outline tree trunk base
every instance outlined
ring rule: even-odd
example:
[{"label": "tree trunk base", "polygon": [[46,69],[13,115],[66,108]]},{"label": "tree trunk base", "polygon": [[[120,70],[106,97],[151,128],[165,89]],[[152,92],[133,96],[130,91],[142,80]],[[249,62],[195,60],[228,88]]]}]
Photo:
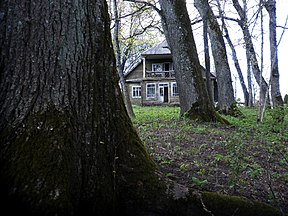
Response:
[{"label": "tree trunk base", "polygon": [[239,118],[240,117],[244,117],[244,115],[239,109],[236,102],[234,102],[230,107],[222,108],[222,109],[219,107],[215,109],[219,111],[219,113],[220,113],[224,115],[227,115]]},{"label": "tree trunk base", "polygon": [[211,108],[204,107],[206,108],[204,108],[199,105],[199,103],[195,102],[197,103],[194,103],[188,112],[183,115],[185,116],[192,120],[196,120],[202,122],[218,122],[225,125],[230,125],[230,122],[224,118],[211,107]]}]

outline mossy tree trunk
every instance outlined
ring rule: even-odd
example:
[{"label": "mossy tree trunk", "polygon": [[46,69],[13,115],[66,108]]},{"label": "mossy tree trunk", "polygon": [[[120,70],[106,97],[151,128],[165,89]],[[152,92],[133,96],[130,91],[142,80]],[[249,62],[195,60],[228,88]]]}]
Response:
[{"label": "mossy tree trunk", "polygon": [[207,0],[195,0],[194,4],[203,20],[207,18],[208,27],[208,31],[209,37],[211,41],[211,46],[216,72],[217,81],[218,89],[218,107],[220,112],[225,114],[232,115],[238,115],[240,111],[239,110],[235,112],[236,107],[235,106],[235,101],[233,89],[232,82],[230,67],[228,61],[225,43],[221,33],[220,27],[214,14]]},{"label": "mossy tree trunk", "polygon": [[[1,171],[1,196],[10,195],[11,203],[37,215],[67,215],[72,215],[80,212],[106,214],[113,210],[117,199],[119,189],[116,180],[119,168],[126,159],[131,162],[124,165],[128,169],[134,166],[144,167],[138,169],[143,169],[153,165],[133,129],[124,107],[118,83],[119,79],[116,70],[114,54],[111,41],[109,17],[106,2],[102,0],[86,1],[81,0],[69,1],[64,0],[56,1],[18,1],[1,1],[1,42],[0,123],[0,131],[1,143],[0,149]],[[118,157],[122,159],[118,164]],[[133,160],[134,154],[138,156]]]},{"label": "mossy tree trunk", "polygon": [[185,1],[166,1],[159,1],[161,8],[161,12],[162,24],[166,38],[172,53],[174,66],[176,73],[177,84],[179,91],[181,114],[188,113],[189,118],[204,121],[216,122],[217,121],[223,122],[226,121],[215,112],[213,104],[208,95],[199,61],[195,43],[187,10]]},{"label": "mossy tree trunk", "polygon": [[1,24],[0,99],[0,187],[1,211],[13,215],[125,215],[207,215],[207,208],[219,215],[230,215],[236,210],[246,215],[275,215],[279,213],[269,206],[243,199],[223,196],[215,194],[193,192],[184,187],[164,179],[147,153],[132,125],[125,108],[118,84],[114,54],[111,41],[109,17],[105,0],[84,1],[80,0],[71,1],[61,0],[52,2],[48,1],[15,1],[7,0],[0,3]]}]

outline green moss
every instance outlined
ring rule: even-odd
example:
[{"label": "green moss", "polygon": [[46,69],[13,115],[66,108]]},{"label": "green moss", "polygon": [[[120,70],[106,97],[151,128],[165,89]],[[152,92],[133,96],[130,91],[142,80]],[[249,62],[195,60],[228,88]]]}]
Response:
[{"label": "green moss", "polygon": [[187,113],[186,115],[189,119],[193,120],[197,120],[201,122],[218,122],[222,124],[229,125],[230,125],[230,122],[217,113],[212,107],[210,108],[204,107],[204,108],[200,106],[201,105],[197,102],[193,104],[192,105],[190,109]]},{"label": "green moss", "polygon": [[220,113],[225,115],[229,115],[234,117],[243,118],[244,116],[244,114],[242,113],[237,105],[237,102],[233,102],[235,103],[232,103],[230,107],[225,110],[223,109],[224,110],[219,110]]},{"label": "green moss", "polygon": [[[6,133],[1,135],[2,140],[7,140],[5,152],[1,158],[1,179],[4,179],[8,188],[7,192],[16,200],[28,209],[27,211],[34,213],[41,212],[44,214],[52,214],[56,212],[68,214],[74,211],[73,209],[77,202],[77,197],[79,197],[80,185],[77,154],[75,131],[73,127],[71,115],[64,111],[58,111],[55,106],[50,106],[46,111],[35,113],[29,116],[18,129],[13,130],[12,128],[6,130]],[[12,138],[11,133],[15,136]],[[10,135],[7,131],[11,131]]]},{"label": "green moss", "polygon": [[281,213],[276,209],[264,203],[259,202],[255,201],[252,201],[242,197],[223,195],[218,194],[216,193],[206,192],[202,194],[202,199],[203,203],[209,211],[213,212],[214,215],[229,216],[233,215],[242,216],[274,216],[281,215]]}]

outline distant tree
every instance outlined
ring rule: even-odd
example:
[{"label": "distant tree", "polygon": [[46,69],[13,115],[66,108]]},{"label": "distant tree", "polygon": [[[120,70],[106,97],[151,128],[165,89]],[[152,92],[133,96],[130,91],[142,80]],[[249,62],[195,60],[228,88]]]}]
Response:
[{"label": "distant tree", "polygon": [[235,103],[234,93],[232,83],[231,73],[227,55],[225,43],[222,34],[220,27],[214,14],[209,4],[208,5],[208,0],[194,0],[194,4],[203,19],[207,19],[208,31],[211,42],[211,47],[216,71],[218,90],[218,107],[220,112],[223,113],[233,115],[239,115],[240,112],[237,107]]},{"label": "distant tree", "polygon": [[216,215],[230,215],[234,214],[259,216],[280,215],[278,211],[267,205],[237,197],[224,196],[214,193],[192,191],[185,187],[165,179],[147,153],[136,132],[126,111],[118,83],[118,76],[116,72],[116,63],[111,41],[110,26],[107,4],[105,0],[84,1],[78,0],[68,2],[64,0],[54,1],[35,1],[27,0],[19,1],[3,0],[0,5],[1,20],[0,31],[0,141],[0,185],[1,211],[13,215],[57,215],[61,216],[80,215],[190,215],[203,216],[210,212]]},{"label": "distant tree", "polygon": [[235,8],[240,18],[238,22],[242,30],[246,51],[247,57],[253,73],[256,81],[259,86],[261,90],[260,99],[260,104],[263,105],[265,98],[266,93],[269,91],[267,82],[265,80],[262,75],[258,62],[256,52],[253,43],[251,34],[249,28],[247,14],[245,9],[245,5],[246,1],[242,1],[244,2],[244,7],[241,6],[238,0],[232,0],[234,8]]},{"label": "distant tree", "polygon": [[288,104],[288,94],[286,94],[284,98],[284,103],[287,104]]},{"label": "distant tree", "polygon": [[124,73],[124,69],[123,64],[125,64],[126,63],[121,64],[121,60],[122,58],[121,54],[119,37],[121,25],[120,27],[120,20],[117,0],[112,0],[113,9],[114,27],[113,42],[115,53],[117,70],[119,74],[121,87],[124,99],[124,100],[128,114],[131,118],[134,118],[135,116],[130,98],[129,90],[125,80]]},{"label": "distant tree", "polygon": [[[130,99],[129,90],[125,80],[125,73],[131,69],[140,58],[141,53],[148,48],[158,42],[156,34],[155,29],[160,30],[159,26],[160,20],[155,11],[149,7],[144,5],[139,7],[137,4],[132,5],[122,0],[110,0],[110,11],[112,19],[112,29],[113,43],[115,51],[117,68],[120,78],[120,82],[122,91],[124,98],[125,103],[128,113],[131,118],[135,117]],[[155,35],[149,34],[152,29]]]},{"label": "distant tree", "polygon": [[176,71],[176,79],[179,91],[181,114],[187,113],[190,118],[205,121],[218,121],[222,122],[226,121],[215,112],[213,103],[209,98],[206,86],[205,85],[201,68],[192,31],[185,1],[159,1],[161,8],[161,15],[164,32],[172,53],[175,71]]},{"label": "distant tree", "polygon": [[277,25],[276,18],[276,0],[266,0],[268,1],[264,1],[264,5],[269,14],[269,28],[270,48],[270,57],[271,65],[270,63],[271,71],[270,81],[271,83],[271,97],[272,103],[274,107],[279,107],[283,106],[283,101],[280,90],[279,78],[278,57],[278,53],[276,29]]},{"label": "distant tree", "polygon": [[[211,72],[210,61],[210,55],[209,46],[208,29],[208,13],[205,13],[204,17],[202,18],[203,22],[203,34],[204,52],[205,60],[206,84],[209,97],[210,100],[213,101],[214,101],[212,94],[211,79],[210,70]],[[218,98],[218,95],[217,96]]]},{"label": "distant tree", "polygon": [[[224,36],[225,37],[232,52],[232,57],[240,82],[244,97],[245,105],[248,106],[249,104],[249,93],[245,83],[244,78],[239,61],[237,55],[236,50],[232,42],[227,26],[225,22],[224,14],[225,12],[221,9],[221,5],[219,0],[217,0],[217,5],[220,16],[222,23],[223,32]],[[249,65],[248,68],[249,70]],[[251,98],[252,100],[252,97]]]}]

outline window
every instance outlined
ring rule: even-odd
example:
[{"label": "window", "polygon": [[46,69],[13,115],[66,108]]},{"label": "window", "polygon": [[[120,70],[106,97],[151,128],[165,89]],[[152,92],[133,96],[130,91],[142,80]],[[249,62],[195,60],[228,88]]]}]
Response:
[{"label": "window", "polygon": [[171,82],[172,88],[171,87],[172,91],[172,96],[177,97],[175,96],[179,96],[177,84],[178,83],[174,82],[172,84]]},{"label": "window", "polygon": [[155,72],[162,72],[163,70],[163,64],[162,63],[158,63],[156,64],[152,64],[152,71]]},{"label": "window", "polygon": [[147,84],[146,87],[146,97],[149,98],[155,98],[156,96],[156,84],[152,83],[153,84]]},{"label": "window", "polygon": [[141,86],[132,86],[132,98],[141,98]]},{"label": "window", "polygon": [[155,72],[169,71],[173,70],[173,66],[172,62],[166,62],[164,63],[156,63],[152,64],[152,71]]}]

